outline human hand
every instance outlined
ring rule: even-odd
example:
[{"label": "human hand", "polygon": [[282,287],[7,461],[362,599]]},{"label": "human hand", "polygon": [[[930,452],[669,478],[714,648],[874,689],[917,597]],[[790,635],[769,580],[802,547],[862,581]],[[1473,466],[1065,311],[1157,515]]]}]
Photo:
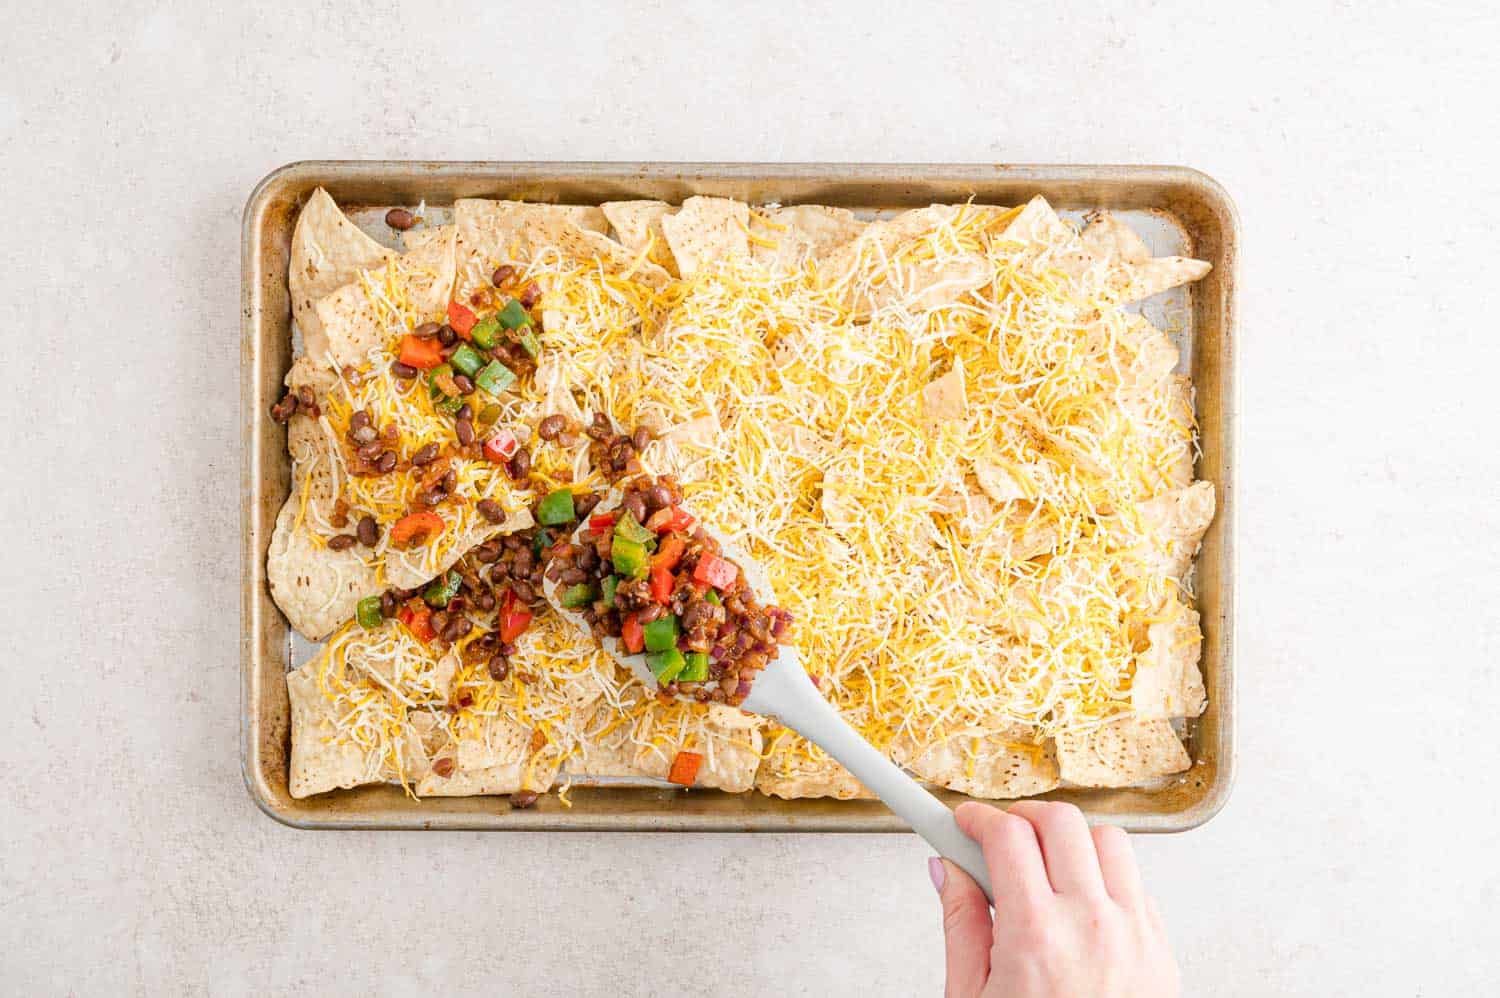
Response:
[{"label": "human hand", "polygon": [[1090,829],[1078,807],[1060,802],[1022,801],[1005,811],[972,801],[960,805],[954,814],[962,830],[981,844],[995,892],[993,920],[984,893],[958,866],[933,858],[929,868],[941,898],[945,937],[947,998],[1062,998],[1172,998],[1179,993],[1178,971],[1156,905],[1146,893],[1125,832],[1109,825]]}]

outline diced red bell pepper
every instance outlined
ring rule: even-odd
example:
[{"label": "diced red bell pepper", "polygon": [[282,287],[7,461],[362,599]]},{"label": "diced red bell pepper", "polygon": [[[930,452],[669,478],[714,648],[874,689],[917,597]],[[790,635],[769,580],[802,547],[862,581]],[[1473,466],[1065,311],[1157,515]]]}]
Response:
[{"label": "diced red bell pepper", "polygon": [[405,335],[400,342],[398,358],[400,362],[414,368],[426,370],[436,367],[443,362],[441,344],[435,337],[425,339],[412,335]]},{"label": "diced red bell pepper", "polygon": [[598,513],[591,516],[588,522],[590,532],[594,534],[600,534],[610,531],[613,527],[617,518],[617,513],[612,510],[606,512]]},{"label": "diced red bell pepper", "polygon": [[447,311],[448,317],[448,323],[458,335],[466,341],[471,340],[471,331],[478,321],[475,313],[457,301],[449,303]]},{"label": "diced red bell pepper", "polygon": [[670,568],[660,565],[653,565],[650,574],[650,591],[654,600],[662,605],[670,602],[672,593],[675,586],[675,579]]},{"label": "diced red bell pepper", "polygon": [[513,642],[525,631],[532,619],[532,613],[516,596],[513,590],[507,589],[501,605],[499,620],[500,626],[499,631],[502,642]]},{"label": "diced red bell pepper", "polygon": [[420,511],[400,518],[391,528],[391,543],[398,548],[403,548],[420,535],[424,537],[424,543],[442,533],[446,524],[439,515],[432,511]]},{"label": "diced red bell pepper", "polygon": [[622,641],[628,653],[637,654],[644,650],[645,642],[643,628],[637,616],[633,613],[624,617],[622,621]]},{"label": "diced red bell pepper", "polygon": [[729,591],[734,587],[739,571],[736,565],[716,555],[705,553],[698,562],[693,572],[694,580],[711,586],[722,591]]},{"label": "diced red bell pepper", "polygon": [[686,542],[679,536],[670,536],[661,542],[659,549],[651,561],[653,568],[663,567],[669,570],[675,569],[685,552]]},{"label": "diced red bell pepper", "polygon": [[398,619],[416,638],[424,643],[428,643],[436,636],[431,624],[431,610],[421,599],[413,599],[402,605],[397,614]]},{"label": "diced red bell pepper", "polygon": [[519,448],[519,441],[513,432],[507,429],[502,429],[497,431],[484,442],[483,451],[487,459],[495,463],[504,463],[509,461],[517,452]]},{"label": "diced red bell pepper", "polygon": [[689,532],[696,523],[696,518],[684,511],[681,507],[671,506],[672,516],[667,525],[668,530],[674,532]]},{"label": "diced red bell pepper", "polygon": [[675,756],[670,767],[667,780],[672,783],[688,787],[694,784],[698,771],[703,760],[703,756],[699,753],[687,751],[680,751]]}]

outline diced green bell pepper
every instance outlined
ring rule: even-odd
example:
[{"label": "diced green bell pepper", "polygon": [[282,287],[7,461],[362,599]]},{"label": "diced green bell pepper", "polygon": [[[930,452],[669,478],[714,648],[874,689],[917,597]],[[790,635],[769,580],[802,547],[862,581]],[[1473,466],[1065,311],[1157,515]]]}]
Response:
[{"label": "diced green bell pepper", "polygon": [[643,545],[655,540],[655,534],[650,530],[642,525],[628,512],[623,511],[614,528],[614,534],[616,538],[623,538]]},{"label": "diced green bell pepper", "polygon": [[503,415],[504,411],[503,407],[497,404],[491,403],[483,407],[478,414],[478,424],[484,427],[489,427],[495,424]]},{"label": "diced green bell pepper", "polygon": [[429,389],[429,397],[435,400],[445,397],[445,392],[439,386],[437,382],[438,377],[446,375],[449,379],[453,376],[454,370],[450,364],[442,363],[430,369],[427,373],[426,379]]},{"label": "diced green bell pepper", "polygon": [[569,587],[562,595],[560,601],[562,606],[567,609],[578,609],[592,603],[597,595],[597,590],[592,584],[582,583]]},{"label": "diced green bell pepper", "polygon": [[533,557],[540,558],[544,550],[552,544],[553,539],[550,531],[544,530],[538,530],[533,539],[532,546]]},{"label": "diced green bell pepper", "polygon": [[444,608],[458,592],[463,578],[458,571],[450,569],[445,575],[433,580],[424,591],[423,598],[428,605],[437,608]]},{"label": "diced green bell pepper", "polygon": [[450,358],[450,362],[452,366],[471,378],[475,376],[485,364],[485,358],[470,345],[466,343],[459,345]]},{"label": "diced green bell pepper", "polygon": [[512,371],[497,360],[491,360],[475,377],[475,383],[478,388],[492,395],[497,396],[516,381],[516,376]]},{"label": "diced green bell pepper", "polygon": [[709,602],[715,605],[722,605],[722,600],[717,591],[713,588],[709,588],[706,593],[704,598]]},{"label": "diced green bell pepper", "polygon": [[446,415],[455,415],[465,404],[461,398],[452,398],[444,396],[434,403],[434,407],[437,411]]},{"label": "diced green bell pepper", "polygon": [[555,526],[569,523],[576,518],[573,494],[568,489],[559,489],[547,494],[538,505],[537,520],[546,526]]},{"label": "diced green bell pepper", "polygon": [[647,653],[646,658],[647,664],[653,674],[661,685],[665,685],[678,678],[686,663],[684,656],[679,650],[673,648],[667,651]]},{"label": "diced green bell pepper", "polygon": [[533,360],[538,358],[540,351],[540,345],[539,340],[535,334],[528,328],[522,330],[518,337],[519,342],[522,347]]},{"label": "diced green bell pepper", "polygon": [[609,575],[602,581],[602,598],[607,608],[613,608],[615,605],[615,597],[619,583],[619,578],[614,575]]},{"label": "diced green bell pepper", "polygon": [[513,330],[530,323],[530,315],[517,299],[511,299],[495,316],[499,324],[508,329]]},{"label": "diced green bell pepper", "polygon": [[472,329],[470,334],[474,343],[482,349],[491,349],[499,342],[501,326],[497,318],[492,315],[478,322]]},{"label": "diced green bell pepper", "polygon": [[703,652],[688,652],[685,657],[685,666],[677,677],[680,682],[700,682],[708,679],[709,659],[708,654]]},{"label": "diced green bell pepper", "polygon": [[675,647],[680,631],[677,618],[670,613],[644,625],[643,630],[645,647],[648,652],[663,652]]},{"label": "diced green bell pepper", "polygon": [[647,552],[643,544],[617,535],[612,542],[612,562],[615,570],[619,575],[632,579],[644,578],[648,569]]},{"label": "diced green bell pepper", "polygon": [[356,608],[356,618],[361,627],[370,629],[380,626],[384,618],[382,613],[380,596],[369,596],[358,601]]}]

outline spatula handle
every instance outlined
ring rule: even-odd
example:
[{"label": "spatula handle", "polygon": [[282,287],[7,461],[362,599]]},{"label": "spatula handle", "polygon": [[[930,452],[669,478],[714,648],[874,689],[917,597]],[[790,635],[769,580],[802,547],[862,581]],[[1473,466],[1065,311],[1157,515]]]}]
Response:
[{"label": "spatula handle", "polygon": [[801,681],[807,690],[794,692],[795,684],[786,684],[777,690],[775,713],[779,721],[823,748],[918,833],[942,856],[966,871],[993,902],[991,879],[979,845],[960,830],[951,810],[852,729],[804,676]]}]

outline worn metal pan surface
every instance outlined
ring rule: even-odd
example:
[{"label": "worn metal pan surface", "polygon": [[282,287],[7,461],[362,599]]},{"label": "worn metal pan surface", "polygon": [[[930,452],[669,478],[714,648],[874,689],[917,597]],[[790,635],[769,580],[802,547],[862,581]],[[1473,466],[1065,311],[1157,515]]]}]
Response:
[{"label": "worn metal pan surface", "polygon": [[[512,810],[503,797],[408,799],[397,786],[372,786],[295,801],[288,793],[289,707],[284,678],[293,657],[290,629],[269,596],[264,562],[277,511],[289,492],[290,466],[283,430],[267,416],[292,359],[291,313],[287,281],[290,238],[299,209],[318,185],[348,209],[419,202],[446,206],[459,197],[479,196],[584,204],[630,198],[654,198],[676,202],[695,194],[728,196],[751,202],[817,203],[870,212],[945,202],[1017,204],[1040,192],[1062,211],[1104,208],[1125,213],[1164,252],[1184,252],[1213,263],[1211,274],[1181,294],[1171,320],[1195,385],[1202,453],[1196,474],[1218,488],[1219,512],[1203,541],[1197,571],[1208,709],[1187,727],[1187,746],[1195,765],[1181,777],[1147,789],[1057,790],[1045,796],[1075,802],[1093,819],[1140,832],[1175,832],[1195,827],[1217,813],[1229,796],[1234,771],[1234,733],[1235,305],[1238,223],[1233,204],[1218,183],[1191,168],[1147,166],[414,162],[299,162],[276,170],[258,184],[245,205],[242,242],[242,602],[241,635],[243,771],[251,796],[267,814],[291,826],[311,828],[896,832],[909,829],[877,802],[822,799],[787,801],[763,796],[634,786],[574,787],[569,809],[549,794],[532,809]],[[941,792],[953,804],[963,795]]]}]

